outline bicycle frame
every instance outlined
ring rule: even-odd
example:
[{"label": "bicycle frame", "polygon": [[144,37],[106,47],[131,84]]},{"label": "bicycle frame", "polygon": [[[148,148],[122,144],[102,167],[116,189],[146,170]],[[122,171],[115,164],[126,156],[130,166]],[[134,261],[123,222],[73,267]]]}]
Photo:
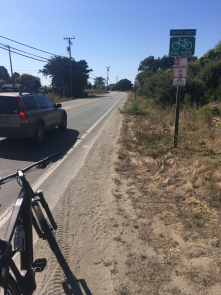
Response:
[{"label": "bicycle frame", "polygon": [[[55,154],[29,166],[22,170],[19,170],[15,173],[0,179],[0,185],[5,183],[5,181],[17,177],[22,181],[22,188],[17,198],[9,221],[4,240],[0,240],[0,270],[4,270],[4,277],[0,276],[1,281],[0,282],[6,293],[7,291],[7,277],[10,282],[10,286],[13,287],[13,278],[9,273],[9,268],[12,272],[16,280],[14,283],[14,290],[17,289],[17,293],[19,292],[24,295],[31,295],[36,288],[35,273],[43,271],[46,265],[46,258],[37,259],[33,264],[33,242],[32,225],[40,239],[41,238],[47,240],[49,245],[66,276],[70,281],[69,283],[72,289],[83,295],[79,285],[79,282],[87,295],[92,295],[84,280],[77,280],[75,276],[72,273],[59,247],[53,234],[52,230],[57,230],[57,225],[52,215],[48,205],[41,190],[34,193],[29,183],[26,179],[24,173],[35,167],[44,168],[50,163],[49,161],[62,153],[60,152]],[[16,252],[20,251],[20,272],[12,258]],[[52,227],[50,227],[41,209],[42,206]],[[12,251],[11,241],[15,233],[14,246],[14,250]]]},{"label": "bicycle frame", "polygon": [[[11,242],[13,237],[14,232],[17,225],[21,224],[25,233],[24,246],[24,250],[20,252],[20,264],[21,272],[20,272],[11,257],[10,262],[10,267],[15,276],[21,292],[25,294],[32,289],[32,293],[36,287],[35,278],[34,274],[31,269],[31,265],[33,264],[33,248],[32,225],[32,220],[31,199],[35,197],[35,195],[31,187],[23,175],[20,179],[22,180],[23,186],[21,190],[14,206],[4,239]],[[27,282],[32,283],[27,285]]]},{"label": "bicycle frame", "polygon": [[[14,274],[20,290],[22,294],[32,294],[36,288],[35,275],[32,268],[33,260],[33,240],[32,227],[33,225],[37,233],[40,238],[44,238],[44,234],[39,227],[37,222],[32,212],[32,207],[35,211],[35,206],[39,206],[38,201],[40,201],[43,207],[47,210],[47,204],[45,200],[41,191],[34,193],[29,183],[25,178],[22,172],[18,172],[20,173],[20,178],[22,181],[23,187],[20,192],[13,209],[4,239],[7,241],[11,242],[17,225],[22,225],[22,229],[25,233],[24,242],[24,249],[20,253],[20,267],[21,271],[20,272],[11,257],[9,263],[11,269]],[[57,227],[56,223],[52,221],[53,227],[56,228]],[[40,196],[40,199],[36,200],[35,197]],[[49,219],[54,219],[50,217],[50,212],[48,213]]]}]

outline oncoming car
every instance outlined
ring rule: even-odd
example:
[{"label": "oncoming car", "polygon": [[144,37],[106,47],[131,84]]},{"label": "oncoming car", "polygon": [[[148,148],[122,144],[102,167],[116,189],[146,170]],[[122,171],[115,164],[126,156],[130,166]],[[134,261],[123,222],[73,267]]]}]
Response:
[{"label": "oncoming car", "polygon": [[49,98],[45,95],[41,94],[16,92],[0,92],[0,137],[15,138],[33,138],[37,144],[41,144],[43,141],[45,136],[45,132],[54,128],[57,126],[62,131],[66,129],[67,123],[67,114],[65,110],[61,108],[62,104],[56,104]]}]

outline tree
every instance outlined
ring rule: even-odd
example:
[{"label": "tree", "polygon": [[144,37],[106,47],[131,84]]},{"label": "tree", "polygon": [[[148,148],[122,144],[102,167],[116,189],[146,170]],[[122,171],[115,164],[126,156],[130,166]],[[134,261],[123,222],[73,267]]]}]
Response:
[{"label": "tree", "polygon": [[139,66],[138,71],[143,71],[148,70],[154,73],[158,72],[157,71],[160,67],[160,59],[154,59],[154,56],[148,56],[150,57],[146,58],[142,61],[141,61]]},{"label": "tree", "polygon": [[151,71],[147,70],[146,71],[138,73],[136,77],[136,81],[137,80],[139,81],[139,85],[142,87],[143,86],[146,79],[147,78],[151,77],[153,74]]},{"label": "tree", "polygon": [[2,79],[0,79],[0,87],[5,84],[5,81]]},{"label": "tree", "polygon": [[132,89],[133,85],[128,79],[123,79],[121,80],[116,84],[117,90],[124,91],[126,91]]},{"label": "tree", "polygon": [[16,72],[14,72],[11,78],[12,82],[14,82],[16,78],[20,76],[20,74]]},{"label": "tree", "polygon": [[112,91],[117,91],[118,89],[117,90],[117,85],[115,84],[116,85],[112,85],[110,89]]},{"label": "tree", "polygon": [[88,81],[85,87],[85,89],[91,89],[92,88],[92,84],[89,82]]},{"label": "tree", "polygon": [[[175,58],[168,55],[165,55],[161,58],[155,59],[154,56],[150,56],[142,61],[141,61],[139,66],[138,71],[143,72],[147,71],[148,70],[153,73],[157,73],[158,70],[162,70],[165,71],[169,69],[173,69],[174,67],[174,60]],[[198,58],[195,56],[191,56],[193,57],[188,57],[188,62],[193,61],[194,61]]]},{"label": "tree", "polygon": [[221,58],[221,41],[214,47],[216,48],[211,49],[200,58],[199,57],[198,61],[200,64],[202,68],[204,65],[212,60],[220,60]]},{"label": "tree", "polygon": [[101,90],[105,90],[105,85],[103,84],[95,84],[96,86],[96,90],[99,90],[97,91]]},{"label": "tree", "polygon": [[29,90],[37,90],[41,87],[40,78],[27,74],[22,74],[22,75],[16,78],[15,77],[15,81],[17,84],[21,84]]},{"label": "tree", "polygon": [[164,70],[165,71],[174,67],[174,60],[175,58],[168,55],[164,55],[163,58],[160,59],[159,66],[160,64],[160,69]]},{"label": "tree", "polygon": [[74,97],[79,97],[83,92],[87,83],[88,77],[89,79],[89,74],[92,70],[88,68],[87,62],[85,60],[75,61],[73,58],[71,61],[72,77],[72,81],[70,81],[70,59],[66,57],[58,56],[49,59],[48,63],[44,66],[43,70],[38,71],[45,76],[51,77],[57,88],[60,93],[64,92],[63,91],[63,87],[68,86],[71,90],[70,83],[72,83],[72,89]]},{"label": "tree", "polygon": [[7,70],[4,66],[0,66],[0,79],[5,81],[5,83],[9,81],[9,75]]},{"label": "tree", "polygon": [[101,85],[105,85],[106,79],[102,77],[97,77],[95,78],[94,79],[94,84]]}]

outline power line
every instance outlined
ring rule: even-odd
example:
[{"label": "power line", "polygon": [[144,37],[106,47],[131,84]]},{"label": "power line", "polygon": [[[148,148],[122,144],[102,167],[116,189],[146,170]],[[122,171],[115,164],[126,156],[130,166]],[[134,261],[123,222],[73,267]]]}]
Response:
[{"label": "power line", "polygon": [[16,41],[2,36],[0,36],[0,37],[11,41],[19,44],[33,49],[43,52],[48,54],[58,56],[55,54],[51,54],[53,53],[48,52],[35,48],[28,45],[26,45],[22,43]]},{"label": "power line", "polygon": [[93,75],[95,74],[89,73],[92,75],[97,78],[97,76]]},{"label": "power line", "polygon": [[[43,62],[47,62],[42,60],[41,60],[27,56],[13,51],[10,52],[12,52],[19,55],[32,59],[37,60]],[[0,48],[8,51],[9,50],[2,47],[0,47]]]},{"label": "power line", "polygon": [[[38,57],[42,59],[46,59],[48,62],[48,59],[40,56],[29,53],[18,49],[10,46],[10,48],[11,48],[18,51],[31,55],[36,56],[34,57]],[[6,47],[7,46],[9,46],[1,43],[0,44],[1,45],[2,45]]]},{"label": "power line", "polygon": [[48,59],[40,56],[29,53],[15,48],[10,46],[12,49],[22,52],[27,54],[32,55],[36,57],[43,58],[41,59],[46,59],[48,62]]},{"label": "power line", "polygon": [[[0,36],[1,37],[3,38],[11,41],[22,45],[36,50],[46,53],[56,56],[59,56],[39,49],[35,48],[13,40],[2,36]],[[28,53],[24,51],[11,47],[12,48],[15,50],[23,52],[27,54],[32,55],[38,57],[42,59],[46,59],[48,62],[49,60],[43,57],[38,56],[30,53]],[[62,65],[69,65],[64,63],[61,60],[61,62],[59,61],[55,61],[61,64]],[[12,52],[16,54],[20,54],[12,51],[11,51]],[[39,59],[32,58],[32,59],[38,60]],[[23,55],[24,56],[30,58],[32,57],[30,57]],[[40,61],[45,62],[45,61],[40,60]],[[92,75],[96,77],[96,76],[92,74]],[[0,48],[5,49],[1,47],[0,47]],[[20,55],[22,55],[21,53]]]},{"label": "power line", "polygon": [[[48,59],[44,60],[40,60],[35,58],[24,55],[11,50],[11,52],[12,52],[19,55],[29,58],[35,60],[43,62],[49,62],[49,60]],[[61,65],[65,66],[70,65],[65,63],[58,61],[55,62],[58,63]],[[8,51],[9,50],[2,47],[0,47],[0,48]],[[17,50],[19,49],[14,49]],[[29,54],[28,52],[27,54]]]}]

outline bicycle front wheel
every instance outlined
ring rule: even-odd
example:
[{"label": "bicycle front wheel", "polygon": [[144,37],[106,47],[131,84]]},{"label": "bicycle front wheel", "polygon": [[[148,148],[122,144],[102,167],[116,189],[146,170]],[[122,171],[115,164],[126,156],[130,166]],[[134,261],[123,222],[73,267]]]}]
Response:
[{"label": "bicycle front wheel", "polygon": [[[9,274],[7,281],[7,295],[21,295],[21,294],[17,285],[17,284],[12,276]],[[4,295],[5,287],[2,283],[0,286],[0,295]]]},{"label": "bicycle front wheel", "polygon": [[192,48],[192,44],[189,40],[188,42],[186,42],[185,48],[186,50],[190,50]]},{"label": "bicycle front wheel", "polygon": [[62,253],[61,252],[56,240],[46,220],[38,203],[33,201],[32,206],[39,223],[42,230],[43,231],[46,238],[52,251],[53,251],[60,265],[63,269],[67,266],[67,263]]}]

